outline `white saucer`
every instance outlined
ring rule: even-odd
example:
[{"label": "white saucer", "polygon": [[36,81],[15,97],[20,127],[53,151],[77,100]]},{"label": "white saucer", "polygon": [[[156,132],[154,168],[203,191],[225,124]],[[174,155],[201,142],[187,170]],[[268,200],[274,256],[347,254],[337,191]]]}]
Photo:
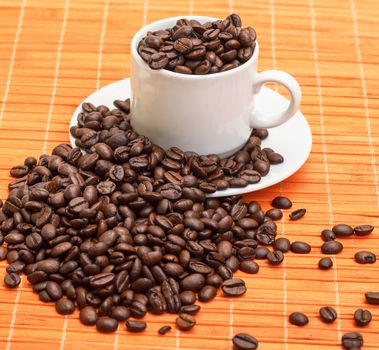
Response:
[{"label": "white saucer", "polygon": [[[262,147],[269,147],[273,149],[284,157],[284,163],[271,166],[269,174],[261,179],[259,183],[249,185],[243,188],[232,188],[213,193],[208,197],[217,197],[237,195],[255,191],[268,187],[280,182],[293,174],[305,163],[310,153],[312,145],[312,136],[310,127],[306,119],[299,110],[289,121],[278,127],[269,129],[269,137],[262,142]],[[96,105],[105,105],[112,109],[114,108],[113,101],[117,99],[126,100],[130,95],[130,79],[126,78],[103,87],[85,98],[83,102],[90,102]],[[256,98],[256,107],[268,114],[271,112],[274,113],[279,109],[285,109],[288,104],[288,100],[278,93],[264,86]],[[79,105],[73,115],[69,127],[77,125],[77,117],[81,110],[81,105]],[[75,139],[70,135],[70,143],[75,148]]]}]

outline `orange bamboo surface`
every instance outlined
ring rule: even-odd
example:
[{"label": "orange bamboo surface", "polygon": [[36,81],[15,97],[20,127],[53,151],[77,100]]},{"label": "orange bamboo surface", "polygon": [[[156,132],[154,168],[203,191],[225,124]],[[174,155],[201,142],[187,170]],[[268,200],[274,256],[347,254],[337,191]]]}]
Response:
[{"label": "orange bamboo surface", "polygon": [[[248,291],[245,296],[232,300],[220,295],[212,302],[203,305],[195,328],[189,332],[172,331],[164,336],[157,336],[157,329],[165,324],[174,325],[175,315],[147,316],[148,328],[143,334],[128,334],[122,324],[116,334],[98,334],[94,328],[80,325],[77,313],[66,317],[56,314],[53,305],[41,303],[24,277],[21,287],[15,290],[6,290],[0,281],[0,349],[61,349],[231,349],[231,336],[238,332],[248,332],[259,339],[259,349],[339,349],[341,334],[356,330],[352,318],[355,308],[370,308],[374,318],[369,326],[360,330],[364,337],[366,349],[379,349],[379,306],[368,306],[363,299],[365,290],[379,291],[379,264],[360,266],[352,259],[357,250],[369,249],[379,254],[379,226],[370,237],[343,238],[344,250],[334,259],[334,268],[328,271],[317,270],[317,263],[320,257],[320,231],[342,221],[353,225],[368,223],[378,226],[379,120],[379,79],[378,58],[379,6],[377,0],[260,0],[169,0],[0,0],[0,198],[6,198],[10,166],[23,162],[24,156],[49,152],[57,143],[68,142],[68,127],[70,116],[79,102],[97,88],[130,75],[130,42],[133,35],[144,24],[169,16],[194,14],[222,17],[234,11],[240,14],[245,24],[256,27],[261,48],[260,69],[278,68],[288,71],[298,79],[303,91],[302,110],[312,127],[314,142],[311,156],[302,169],[281,184],[246,196],[261,201],[266,209],[270,201],[277,193],[288,195],[296,208],[307,207],[307,215],[298,222],[289,222],[287,211],[284,220],[279,226],[279,233],[293,240],[305,240],[313,245],[312,253],[308,255],[287,254],[283,266],[270,267],[262,261],[259,274],[251,276],[237,273],[247,281]],[[318,316],[319,307],[333,305],[340,315],[333,325],[322,324]],[[294,311],[304,311],[311,320],[306,327],[301,328],[288,324],[288,314]],[[2,282],[6,263],[0,262],[0,277]]]}]

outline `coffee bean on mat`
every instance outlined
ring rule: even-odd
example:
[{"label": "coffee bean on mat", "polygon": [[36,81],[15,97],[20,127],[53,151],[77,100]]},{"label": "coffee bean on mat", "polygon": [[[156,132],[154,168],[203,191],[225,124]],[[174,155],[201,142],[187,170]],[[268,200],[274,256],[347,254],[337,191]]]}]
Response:
[{"label": "coffee bean on mat", "polygon": [[276,239],[273,244],[273,247],[277,250],[279,250],[283,252],[284,253],[288,252],[291,248],[291,244],[289,240],[287,238],[283,237]]},{"label": "coffee bean on mat", "polygon": [[115,332],[117,329],[119,324],[117,320],[109,317],[105,317],[103,318],[99,318],[96,322],[96,327],[98,331],[106,333],[113,332]]},{"label": "coffee bean on mat", "polygon": [[372,264],[376,262],[376,256],[374,253],[367,251],[358,251],[354,256],[355,261],[360,264]]},{"label": "coffee bean on mat", "polygon": [[354,319],[357,326],[362,327],[363,327],[370,323],[372,319],[372,315],[370,311],[369,310],[361,309],[357,309],[354,314]]},{"label": "coffee bean on mat", "polygon": [[321,307],[319,311],[320,317],[324,323],[331,323],[335,321],[337,318],[337,313],[335,309],[333,307],[327,306],[328,307]]},{"label": "coffee bean on mat", "polygon": [[162,335],[163,335],[170,331],[172,328],[171,326],[165,325],[166,326],[162,326],[158,331],[159,334]]},{"label": "coffee bean on mat", "polygon": [[289,315],[289,322],[294,325],[301,326],[305,326],[309,321],[308,317],[303,313],[299,312],[294,312]]},{"label": "coffee bean on mat", "polygon": [[4,277],[4,283],[6,287],[10,288],[14,288],[18,286],[21,282],[21,280],[18,274],[16,273],[7,273]]},{"label": "coffee bean on mat", "polygon": [[271,204],[274,208],[281,209],[288,209],[292,207],[292,202],[287,197],[281,196],[277,196],[272,200]]},{"label": "coffee bean on mat", "polygon": [[240,296],[246,293],[247,290],[244,281],[236,278],[237,279],[228,279],[224,281],[221,287],[222,290],[226,296],[233,297]]},{"label": "coffee bean on mat", "polygon": [[318,265],[321,270],[326,270],[330,269],[333,265],[333,262],[331,258],[327,257],[320,259]]},{"label": "coffee bean on mat", "polygon": [[265,215],[269,217],[273,220],[280,220],[283,216],[283,212],[279,209],[274,208],[272,209],[268,209],[270,210],[266,211]]},{"label": "coffee bean on mat", "polygon": [[346,224],[336,224],[332,229],[336,236],[348,236],[353,235],[354,231],[352,227]]},{"label": "coffee bean on mat", "polygon": [[324,242],[335,240],[336,236],[334,232],[333,231],[328,229],[324,229],[321,233],[321,237]]},{"label": "coffee bean on mat", "polygon": [[348,333],[345,333],[342,337],[342,341],[341,339],[342,345],[345,349],[350,349],[352,350],[359,349],[363,346],[364,342],[364,340],[361,334],[357,332],[352,332]]},{"label": "coffee bean on mat", "polygon": [[187,331],[191,329],[195,326],[196,322],[195,318],[189,314],[183,313],[184,314],[180,314],[176,319],[176,324],[179,329],[185,331]]},{"label": "coffee bean on mat", "polygon": [[267,259],[269,263],[269,264],[274,265],[278,265],[282,263],[284,259],[284,256],[282,252],[278,250],[272,252],[270,251],[267,255]]},{"label": "coffee bean on mat", "polygon": [[142,321],[128,320],[127,319],[126,324],[127,331],[136,333],[137,332],[141,332],[145,330],[147,326],[146,323],[147,322]]},{"label": "coffee bean on mat", "polygon": [[301,218],[305,215],[306,211],[306,209],[304,208],[300,208],[302,209],[298,209],[289,214],[290,220],[294,220],[293,221],[297,220]]},{"label": "coffee bean on mat", "polygon": [[291,243],[291,251],[298,254],[305,254],[310,253],[311,249],[311,247],[308,243],[299,241],[296,241]]},{"label": "coffee bean on mat", "polygon": [[235,335],[234,336],[232,340],[234,347],[237,350],[254,350],[258,348],[258,340],[254,337],[246,333],[239,333]]},{"label": "coffee bean on mat", "polygon": [[340,253],[343,249],[343,244],[337,241],[329,241],[324,243],[323,243],[321,247],[321,250],[323,254],[336,254]]},{"label": "coffee bean on mat", "polygon": [[374,230],[374,226],[365,224],[367,225],[361,225],[354,227],[354,233],[358,236],[364,236],[368,235]]},{"label": "coffee bean on mat", "polygon": [[366,292],[365,295],[366,300],[369,304],[378,305],[379,305],[379,292]]}]

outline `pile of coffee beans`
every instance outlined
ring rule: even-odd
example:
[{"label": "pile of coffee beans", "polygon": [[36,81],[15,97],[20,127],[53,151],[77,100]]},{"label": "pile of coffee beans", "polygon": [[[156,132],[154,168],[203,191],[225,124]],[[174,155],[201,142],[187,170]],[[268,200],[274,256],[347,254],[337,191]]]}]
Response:
[{"label": "pile of coffee beans", "polygon": [[189,20],[184,18],[177,20],[175,27],[150,32],[139,42],[137,50],[142,59],[147,63],[151,69],[166,69],[177,73],[202,75],[223,72],[237,67],[249,60],[253,55],[256,43],[256,32],[252,27],[242,28],[242,21],[238,14],[231,14],[226,19],[203,23],[193,19]]},{"label": "pile of coffee beans", "polygon": [[[117,107],[111,110],[105,106],[95,106],[90,103],[83,103],[82,111],[77,118],[77,125],[70,129],[72,135],[76,140],[76,145],[88,153],[82,161],[84,168],[94,166],[95,172],[101,175],[109,174],[109,178],[117,182],[130,182],[130,179],[139,175],[154,179],[153,187],[158,188],[165,184],[164,191],[177,192],[176,196],[180,197],[181,188],[195,187],[205,193],[212,193],[232,187],[237,188],[257,183],[269,173],[271,165],[283,163],[283,157],[270,148],[261,148],[261,141],[269,136],[267,129],[254,129],[247,143],[231,157],[223,159],[214,154],[208,155],[203,155],[173,147],[165,151],[158,145],[154,144],[146,137],[137,134],[130,125],[130,103],[129,99],[125,101],[117,100],[113,104]],[[12,170],[12,174],[22,176],[27,169],[23,167]],[[151,192],[152,188],[146,191]]]}]

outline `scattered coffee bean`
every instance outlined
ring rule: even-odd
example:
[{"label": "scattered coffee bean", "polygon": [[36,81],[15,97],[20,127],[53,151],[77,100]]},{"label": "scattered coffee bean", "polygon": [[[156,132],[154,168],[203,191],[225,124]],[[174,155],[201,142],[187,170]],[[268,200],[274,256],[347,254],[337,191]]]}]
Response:
[{"label": "scattered coffee bean", "polygon": [[21,280],[18,274],[16,273],[7,273],[4,277],[4,283],[6,287],[10,288],[14,288],[18,286],[21,282]]},{"label": "scattered coffee bean", "polygon": [[234,346],[236,350],[254,350],[258,348],[258,340],[254,337],[246,333],[238,333],[233,337],[232,341]]},{"label": "scattered coffee bean", "polygon": [[301,218],[305,215],[306,211],[306,209],[302,208],[303,209],[298,209],[289,214],[290,220],[297,220]]},{"label": "scattered coffee bean", "polygon": [[332,230],[335,234],[337,236],[348,236],[353,235],[354,231],[352,227],[348,225],[344,224],[338,224],[333,227]]},{"label": "scattered coffee bean", "polygon": [[336,236],[334,232],[333,231],[328,229],[324,229],[321,234],[321,237],[324,242],[335,240]]},{"label": "scattered coffee bean", "polygon": [[269,264],[274,265],[278,265],[282,263],[284,259],[284,256],[282,252],[278,250],[272,252],[270,251],[267,255],[267,257]]},{"label": "scattered coffee bean", "polygon": [[247,290],[244,281],[240,279],[229,279],[224,281],[221,287],[222,290],[225,295],[231,297],[235,297],[240,296],[246,293]]},{"label": "scattered coffee bean", "polygon": [[366,292],[365,294],[366,300],[369,304],[378,305],[379,305],[379,292]]},{"label": "scattered coffee bean", "polygon": [[286,238],[282,237],[277,239],[276,239],[273,244],[274,249],[281,251],[284,253],[288,252],[291,248],[291,244],[289,240]]},{"label": "scattered coffee bean", "polygon": [[165,325],[166,326],[162,326],[158,331],[159,334],[162,335],[163,335],[170,331],[172,328],[171,326]]},{"label": "scattered coffee bean", "polygon": [[199,301],[206,302],[207,302],[215,298],[217,294],[217,288],[213,286],[209,285],[205,285],[200,291],[198,295],[198,297]]},{"label": "scattered coffee bean", "polygon": [[294,325],[301,326],[305,326],[309,321],[308,317],[303,313],[299,312],[294,312],[289,315],[289,322]]},{"label": "scattered coffee bean", "polygon": [[277,196],[272,200],[271,204],[274,208],[281,209],[288,209],[292,207],[292,202],[287,197],[281,196]]},{"label": "scattered coffee bean", "polygon": [[362,327],[366,326],[367,325],[371,322],[372,318],[372,315],[370,311],[369,310],[361,309],[357,309],[354,314],[354,319],[357,326]]},{"label": "scattered coffee bean", "polygon": [[259,265],[254,261],[250,260],[247,260],[240,262],[239,267],[240,270],[246,273],[250,274],[254,274],[258,273],[259,269]]},{"label": "scattered coffee bean", "polygon": [[319,312],[321,320],[326,323],[331,323],[335,321],[337,318],[337,314],[336,310],[332,307],[328,306],[329,307],[324,307],[320,308]]},{"label": "scattered coffee bean", "polygon": [[354,233],[358,236],[364,236],[368,235],[374,230],[374,226],[370,225],[360,225],[355,227],[354,228]]},{"label": "scattered coffee bean", "polygon": [[69,299],[65,297],[63,297],[57,301],[55,305],[56,309],[57,312],[62,315],[67,315],[73,313],[75,309],[75,306],[73,302]]},{"label": "scattered coffee bean", "polygon": [[96,322],[96,327],[98,331],[105,333],[115,332],[117,329],[119,324],[117,320],[109,317],[105,317],[103,318],[99,318]]},{"label": "scattered coffee bean", "polygon": [[95,308],[91,306],[86,306],[80,310],[80,321],[85,325],[95,325],[97,321],[98,318],[97,313]]},{"label": "scattered coffee bean", "polygon": [[331,258],[327,257],[320,259],[318,265],[321,270],[326,270],[330,269],[333,265],[333,262]]},{"label": "scattered coffee bean", "polygon": [[308,243],[299,241],[296,241],[291,243],[291,251],[298,254],[305,254],[310,253],[311,249],[311,247]]},{"label": "scattered coffee bean", "polygon": [[376,256],[374,253],[367,251],[358,251],[354,256],[355,261],[360,264],[372,264],[376,262]]},{"label": "scattered coffee bean", "polygon": [[357,332],[352,332],[350,333],[345,333],[342,337],[342,344],[345,349],[348,349],[352,350],[359,349],[363,346],[364,342],[363,338],[361,334]]},{"label": "scattered coffee bean", "polygon": [[280,209],[272,208],[274,209],[270,209],[264,214],[268,217],[275,221],[276,220],[278,220],[282,219],[283,215],[283,213]]},{"label": "scattered coffee bean", "polygon": [[267,256],[270,251],[268,248],[264,247],[258,247],[255,251],[255,259],[262,260],[267,258]]},{"label": "scattered coffee bean", "polygon": [[145,330],[147,326],[146,323],[147,322],[142,321],[128,320],[127,319],[126,324],[127,331],[132,332],[141,332]]},{"label": "scattered coffee bean", "polygon": [[329,241],[322,244],[324,245],[321,246],[321,250],[323,254],[336,254],[340,253],[343,249],[343,244],[337,241]]},{"label": "scattered coffee bean", "polygon": [[176,319],[176,324],[179,329],[185,331],[187,331],[191,329],[195,326],[196,322],[195,318],[189,314],[183,313],[184,314],[180,314]]}]

